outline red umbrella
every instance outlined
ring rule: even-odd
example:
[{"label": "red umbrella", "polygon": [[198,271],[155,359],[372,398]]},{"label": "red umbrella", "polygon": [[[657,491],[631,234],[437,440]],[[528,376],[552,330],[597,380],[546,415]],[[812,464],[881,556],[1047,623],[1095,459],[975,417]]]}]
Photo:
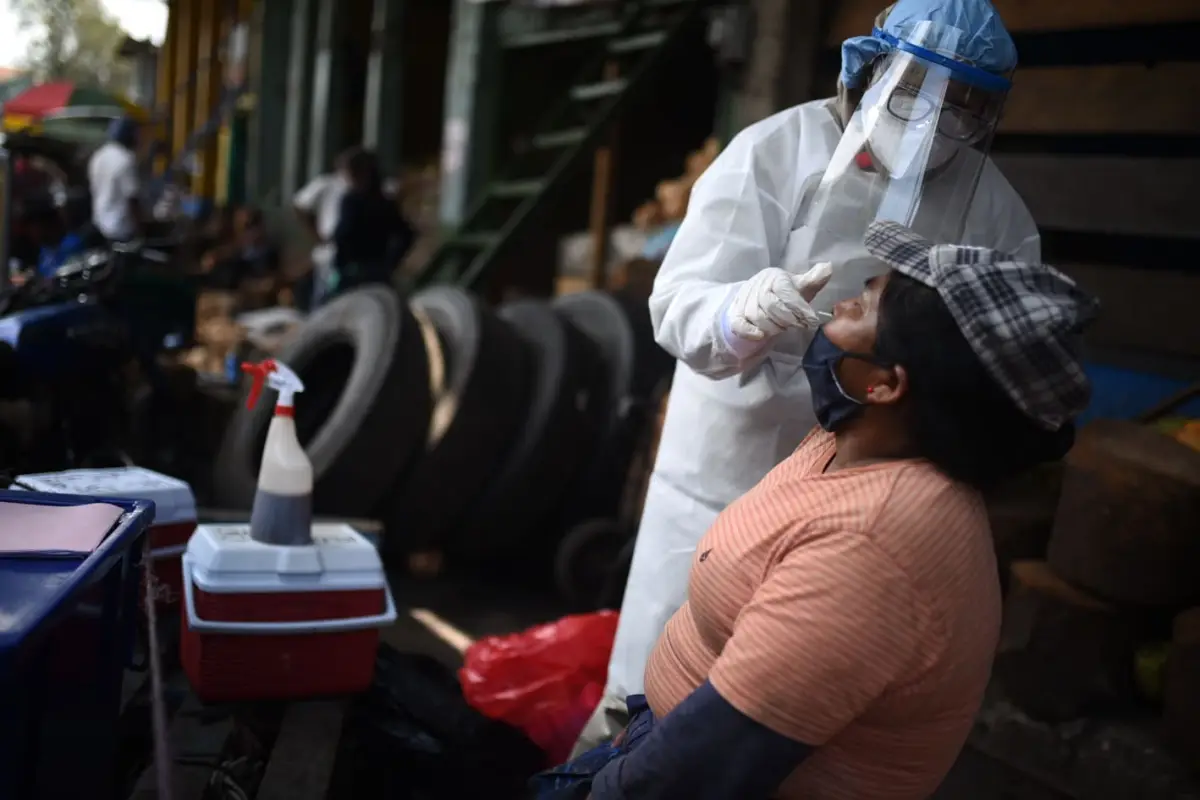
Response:
[{"label": "red umbrella", "polygon": [[130,113],[141,116],[141,110],[126,100],[99,89],[83,87],[67,80],[34,86],[8,100],[4,105],[4,115],[39,120],[47,116],[58,114],[68,109],[79,109],[114,110],[120,113]]}]

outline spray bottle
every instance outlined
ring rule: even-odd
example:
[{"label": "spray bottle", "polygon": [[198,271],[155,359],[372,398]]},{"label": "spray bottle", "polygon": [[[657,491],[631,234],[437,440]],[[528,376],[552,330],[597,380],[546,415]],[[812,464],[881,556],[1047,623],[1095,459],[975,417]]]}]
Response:
[{"label": "spray bottle", "polygon": [[250,533],[253,540],[272,545],[311,545],[313,468],[297,437],[294,418],[294,395],[304,390],[303,384],[295,373],[285,365],[274,360],[267,360],[257,364],[244,363],[241,369],[252,376],[252,384],[247,400],[247,407],[253,409],[261,395],[264,383],[278,392],[278,399],[268,431],[262,457],[257,489],[251,513]]}]

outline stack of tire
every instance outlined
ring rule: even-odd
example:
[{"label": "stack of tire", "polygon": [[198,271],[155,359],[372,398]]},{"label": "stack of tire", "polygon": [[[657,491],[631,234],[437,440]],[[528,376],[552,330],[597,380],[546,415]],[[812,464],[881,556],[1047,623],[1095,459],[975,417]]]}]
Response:
[{"label": "stack of tire", "polygon": [[[452,287],[435,287],[404,300],[382,286],[350,292],[314,313],[278,358],[297,372],[307,387],[296,401],[296,428],[314,466],[314,510],[320,514],[382,518],[386,527],[382,550],[387,561],[400,564],[414,553],[439,552],[452,560],[489,564],[508,562],[551,564],[566,530],[590,519],[617,517],[630,463],[652,418],[654,390],[669,376],[672,360],[654,343],[645,299],[615,293],[583,292],[547,301],[519,300],[491,309],[478,298]],[[214,486],[217,501],[225,508],[250,508],[271,408],[266,402],[252,409],[241,407],[229,425],[216,463]],[[611,547],[613,560],[624,542]]]}]

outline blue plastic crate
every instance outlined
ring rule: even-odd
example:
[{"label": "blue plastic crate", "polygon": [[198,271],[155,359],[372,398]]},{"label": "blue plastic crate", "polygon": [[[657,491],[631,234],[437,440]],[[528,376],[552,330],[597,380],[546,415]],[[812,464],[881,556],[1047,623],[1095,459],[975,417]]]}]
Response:
[{"label": "blue plastic crate", "polygon": [[[1194,381],[1143,370],[1132,369],[1094,361],[1085,363],[1085,369],[1092,383],[1092,401],[1078,420],[1080,424],[1099,418],[1122,419],[1133,419],[1192,383]],[[1200,417],[1200,398],[1186,404],[1174,411],[1172,415]]]},{"label": "blue plastic crate", "polygon": [[64,506],[106,501],[126,511],[108,537],[87,558],[0,557],[0,798],[10,800],[60,800],[109,796],[113,784],[123,673],[133,636],[143,537],[155,513],[151,502],[0,490],[0,502]]}]

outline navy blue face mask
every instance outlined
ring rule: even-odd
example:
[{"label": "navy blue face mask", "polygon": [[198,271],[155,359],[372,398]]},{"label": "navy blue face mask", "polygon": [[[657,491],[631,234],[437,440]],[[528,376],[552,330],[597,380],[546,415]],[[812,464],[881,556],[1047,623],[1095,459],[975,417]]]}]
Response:
[{"label": "navy blue face mask", "polygon": [[836,373],[837,366],[844,358],[852,358],[883,366],[891,366],[872,355],[846,351],[839,347],[825,335],[823,328],[819,328],[802,359],[802,366],[809,381],[814,411],[818,422],[825,431],[833,432],[843,423],[860,413],[864,406],[862,402],[850,396],[842,387]]}]

